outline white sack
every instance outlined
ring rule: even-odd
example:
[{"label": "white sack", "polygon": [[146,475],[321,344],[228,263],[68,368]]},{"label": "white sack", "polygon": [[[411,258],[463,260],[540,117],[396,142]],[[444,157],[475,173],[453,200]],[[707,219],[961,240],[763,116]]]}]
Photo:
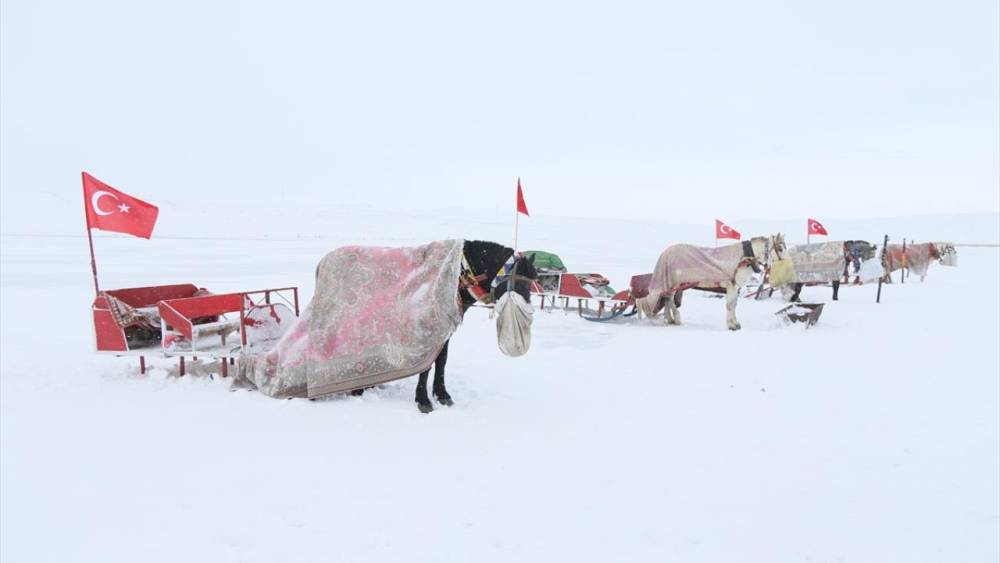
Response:
[{"label": "white sack", "polygon": [[881,262],[878,258],[874,258],[861,262],[858,272],[858,275],[863,283],[875,282],[885,274],[884,268]]},{"label": "white sack", "polygon": [[496,316],[498,343],[500,350],[506,355],[513,357],[524,355],[530,347],[530,331],[533,318],[533,310],[530,304],[525,301],[521,295],[513,291],[506,291],[495,304],[494,311]]}]

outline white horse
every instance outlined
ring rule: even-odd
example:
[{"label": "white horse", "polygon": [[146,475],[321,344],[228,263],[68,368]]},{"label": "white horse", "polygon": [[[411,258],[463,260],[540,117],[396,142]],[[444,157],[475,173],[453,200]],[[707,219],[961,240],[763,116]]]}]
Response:
[{"label": "white horse", "polygon": [[785,249],[784,237],[780,233],[769,237],[755,237],[748,241],[716,248],[707,248],[683,244],[670,246],[659,257],[650,283],[648,296],[636,300],[641,312],[651,318],[665,308],[665,317],[667,324],[681,325],[679,309],[684,289],[698,289],[726,293],[727,327],[731,330],[738,330],[742,327],[734,314],[740,290],[746,285],[753,275],[769,264],[772,256],[778,260]]}]

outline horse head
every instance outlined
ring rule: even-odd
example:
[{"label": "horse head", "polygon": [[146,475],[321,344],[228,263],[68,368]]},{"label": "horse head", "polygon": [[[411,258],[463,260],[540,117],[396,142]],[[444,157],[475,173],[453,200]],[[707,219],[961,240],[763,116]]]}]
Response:
[{"label": "horse head", "polygon": [[[489,241],[467,241],[464,245],[465,266],[475,282],[475,292],[481,296],[491,295],[493,299],[499,298],[510,287],[523,297],[525,301],[530,302],[531,283],[538,275],[534,265],[534,256],[527,258],[519,256],[515,257],[509,272],[515,273],[511,277],[504,267],[514,254],[514,249]],[[470,301],[467,306],[475,301]]]},{"label": "horse head", "polygon": [[947,266],[957,266],[957,251],[953,243],[947,242],[937,242],[935,243],[931,243],[936,254],[935,258],[937,258],[940,264]]},{"label": "horse head", "polygon": [[786,249],[785,241],[782,233],[778,233],[767,237],[763,236],[753,237],[749,242],[749,247],[752,252],[747,252],[746,245],[744,252],[745,258],[749,259],[749,265],[755,272],[759,272],[761,266],[768,267],[773,260],[780,260]]},{"label": "horse head", "polygon": [[844,242],[845,252],[845,258],[850,261],[852,260],[865,261],[869,260],[875,257],[876,251],[876,246],[867,241],[861,240],[849,240]]},{"label": "horse head", "polygon": [[522,256],[517,257],[512,268],[512,286],[514,290],[530,303],[532,282],[538,278],[538,273],[534,265],[535,255],[532,255],[526,258]]}]

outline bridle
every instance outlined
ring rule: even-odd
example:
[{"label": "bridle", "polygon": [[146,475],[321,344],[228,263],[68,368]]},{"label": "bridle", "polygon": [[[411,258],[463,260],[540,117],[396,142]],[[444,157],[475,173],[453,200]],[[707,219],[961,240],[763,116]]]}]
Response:
[{"label": "bridle", "polygon": [[748,266],[756,273],[760,273],[760,266],[758,258],[755,255],[752,245],[752,241],[747,240],[741,242],[742,245],[743,257],[736,268],[740,268]]},{"label": "bridle", "polygon": [[494,298],[492,291],[488,291],[482,288],[480,284],[489,278],[484,274],[476,274],[463,251],[461,269],[461,273],[459,279],[459,290],[465,289],[475,301],[488,305],[494,303]]},{"label": "bridle", "polygon": [[[754,272],[759,274],[761,271],[761,261],[756,255],[753,248],[751,240],[741,241],[743,252],[743,257],[737,268],[749,266]],[[765,239],[764,244],[764,255],[765,259],[769,258],[771,250],[775,253],[777,260],[782,260],[781,254],[781,250],[784,245],[776,240],[774,235]],[[769,267],[769,259],[764,265],[764,267]]]},{"label": "bridle", "polygon": [[[485,305],[495,304],[496,296],[493,290],[486,290],[482,288],[481,283],[489,278],[484,274],[477,274],[471,266],[464,253],[462,254],[462,268],[459,280],[459,290],[465,289],[476,301]],[[513,291],[516,282],[518,278],[531,279],[517,274],[519,264],[525,258],[516,256],[512,265],[510,274],[507,281],[507,291]]]}]

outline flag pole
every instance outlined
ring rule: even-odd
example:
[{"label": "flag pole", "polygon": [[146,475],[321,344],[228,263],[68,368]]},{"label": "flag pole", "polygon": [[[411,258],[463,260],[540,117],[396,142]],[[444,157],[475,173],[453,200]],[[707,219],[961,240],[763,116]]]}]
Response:
[{"label": "flag pole", "polygon": [[520,213],[518,209],[516,204],[515,206],[515,223],[514,244],[514,248],[515,254],[517,251],[518,241],[518,237],[519,217]]},{"label": "flag pole", "polygon": [[[85,212],[87,234],[91,261],[90,260],[96,296],[100,294],[97,274],[96,261],[92,237],[92,231],[90,223],[90,216],[86,194],[87,194],[86,185],[84,182],[83,189],[83,196]],[[86,173],[81,173],[82,180],[85,180],[84,175]]]}]

